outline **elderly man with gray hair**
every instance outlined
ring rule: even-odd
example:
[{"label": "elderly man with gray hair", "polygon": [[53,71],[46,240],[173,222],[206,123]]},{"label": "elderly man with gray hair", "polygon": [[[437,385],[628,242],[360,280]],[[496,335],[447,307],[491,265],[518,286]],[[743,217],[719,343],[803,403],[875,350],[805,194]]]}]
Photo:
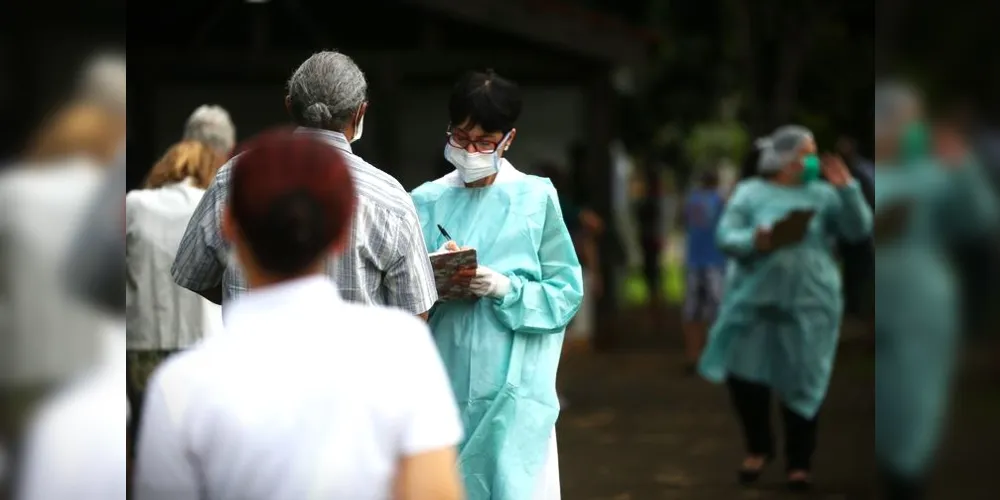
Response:
[{"label": "elderly man with gray hair", "polygon": [[236,133],[235,126],[228,112],[222,106],[205,104],[199,107],[191,114],[185,125],[183,136],[184,141],[192,140],[200,142],[210,147],[223,157],[227,157],[231,154],[236,142]]},{"label": "elderly man with gray hair", "polygon": [[[344,299],[353,302],[397,307],[425,318],[438,296],[419,221],[411,198],[396,179],[353,154],[350,143],[361,139],[367,102],[367,82],[360,68],[346,55],[332,51],[315,53],[292,74],[287,86],[286,106],[300,133],[310,134],[326,142],[346,156],[357,187],[357,207],[350,241],[352,246],[339,259],[329,259],[326,271],[336,282]],[[193,215],[180,245],[172,270],[173,279],[180,285],[226,307],[226,303],[248,291],[247,282],[240,267],[230,259],[229,247],[221,235],[222,208],[228,195],[232,163],[240,160],[238,155],[221,169]]]}]

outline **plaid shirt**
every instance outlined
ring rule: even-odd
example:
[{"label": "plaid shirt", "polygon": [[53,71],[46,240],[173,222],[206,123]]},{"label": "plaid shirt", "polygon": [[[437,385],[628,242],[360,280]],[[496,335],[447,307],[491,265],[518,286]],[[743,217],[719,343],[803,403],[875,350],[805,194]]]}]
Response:
[{"label": "plaid shirt", "polygon": [[[435,283],[419,221],[411,198],[398,181],[355,155],[343,134],[310,129],[301,133],[312,133],[344,152],[352,169],[358,201],[350,238],[350,250],[338,258],[329,259],[326,266],[327,273],[337,284],[343,297],[350,302],[391,306],[416,314],[427,312],[438,299]],[[223,289],[223,299],[226,304],[249,289],[242,271],[231,262],[228,246],[221,236],[221,219],[223,206],[227,199],[231,167],[234,160],[230,160],[219,172],[192,216],[178,250],[171,272],[174,279],[180,286],[196,292],[211,289],[221,284]]]}]

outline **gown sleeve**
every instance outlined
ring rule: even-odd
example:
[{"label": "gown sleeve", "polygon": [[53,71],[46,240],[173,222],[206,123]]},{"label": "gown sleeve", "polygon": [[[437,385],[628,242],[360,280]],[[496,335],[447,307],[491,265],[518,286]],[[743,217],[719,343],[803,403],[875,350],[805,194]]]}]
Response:
[{"label": "gown sleeve", "polygon": [[827,207],[827,214],[840,236],[849,241],[855,243],[863,241],[872,234],[873,226],[873,216],[872,211],[866,200],[861,184],[856,180],[851,180],[847,185],[834,189],[834,193]]},{"label": "gown sleeve", "polygon": [[960,238],[987,234],[996,227],[1000,219],[1000,208],[995,191],[979,164],[975,161],[970,159],[966,164],[953,173],[955,177],[945,208],[946,220],[942,221],[951,237]]},{"label": "gown sleeve", "polygon": [[582,271],[573,242],[562,216],[555,191],[550,187],[547,195],[545,221],[538,256],[541,267],[541,281],[534,281],[515,274],[507,274],[512,283],[511,292],[494,302],[494,311],[498,320],[507,327],[519,333],[532,334],[555,334],[563,331],[574,316],[582,303],[583,293]]},{"label": "gown sleeve", "polygon": [[750,203],[752,186],[745,184],[740,184],[735,190],[731,198],[722,213],[716,232],[716,238],[719,249],[731,257],[742,258],[751,256],[754,252],[754,239],[755,227],[753,223],[752,210]]}]

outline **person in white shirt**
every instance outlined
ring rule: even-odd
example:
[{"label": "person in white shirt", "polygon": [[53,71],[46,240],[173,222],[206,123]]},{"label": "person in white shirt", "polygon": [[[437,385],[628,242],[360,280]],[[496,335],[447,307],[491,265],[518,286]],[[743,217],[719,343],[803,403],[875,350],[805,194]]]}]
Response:
[{"label": "person in white shirt", "polygon": [[274,132],[252,142],[234,168],[221,228],[246,275],[251,290],[226,309],[225,331],[164,362],[149,381],[138,442],[134,491],[140,500],[267,500],[342,499],[452,500],[462,496],[455,449],[463,434],[458,411],[445,371],[425,323],[404,311],[346,303],[323,268],[329,255],[340,255],[350,243],[350,227],[356,202],[352,177],[344,157],[335,148],[306,134]]},{"label": "person in white shirt", "polygon": [[[0,172],[0,347],[0,455],[6,455],[8,477],[16,477],[23,429],[26,420],[53,389],[91,367],[98,357],[101,319],[71,296],[64,287],[61,264],[82,221],[85,209],[124,142],[126,125],[126,63],[124,57],[107,54],[88,62],[81,80],[67,102],[44,122],[17,163]],[[0,499],[10,486],[0,476]]]},{"label": "person in white shirt", "polygon": [[219,105],[202,105],[191,114],[185,125],[183,136],[183,141],[198,141],[213,149],[218,154],[227,160],[232,153],[236,139],[236,133],[235,126],[228,112]]},{"label": "person in white shirt", "polygon": [[[126,378],[124,349],[125,335],[123,292],[124,275],[122,209],[125,178],[125,154],[123,150],[116,169],[106,173],[107,180],[85,218],[81,229],[62,265],[55,265],[69,295],[94,308],[94,313],[102,317],[101,335],[104,349],[100,360],[88,370],[76,377],[45,402],[31,420],[19,476],[17,500],[125,500],[127,492],[126,470],[127,458],[125,433],[129,409],[122,390]],[[68,338],[86,331],[76,328],[63,332]]]},{"label": "person in white shirt", "polygon": [[219,167],[226,160],[203,142],[185,141],[172,146],[150,171],[143,189],[129,192],[126,196],[126,301],[129,398],[137,411],[141,408],[142,395],[149,376],[161,361],[179,350],[187,348],[221,328],[221,309],[198,295],[175,284],[169,272],[188,222]]}]

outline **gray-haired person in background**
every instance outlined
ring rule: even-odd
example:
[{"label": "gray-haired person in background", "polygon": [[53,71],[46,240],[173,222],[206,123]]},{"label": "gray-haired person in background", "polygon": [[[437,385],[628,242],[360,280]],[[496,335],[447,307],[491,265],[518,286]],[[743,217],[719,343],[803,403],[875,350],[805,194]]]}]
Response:
[{"label": "gray-haired person in background", "polygon": [[[313,134],[343,152],[347,157],[357,188],[358,203],[350,240],[351,246],[341,257],[327,261],[327,272],[337,283],[344,298],[352,302],[396,307],[425,318],[438,297],[419,221],[411,198],[397,180],[353,154],[350,144],[362,138],[364,117],[368,106],[366,79],[359,67],[347,56],[338,52],[328,51],[314,54],[293,73],[287,85],[286,107],[301,133]],[[224,306],[231,300],[247,291],[248,285],[242,270],[230,258],[229,248],[221,236],[221,214],[229,189],[231,166],[238,156],[221,168],[193,215],[179,247],[171,273],[178,284]]]},{"label": "gray-haired person in background", "polygon": [[[75,298],[107,315],[109,320],[100,333],[104,351],[88,371],[75,377],[50,399],[44,402],[29,424],[17,500],[125,500],[126,494],[127,442],[128,405],[123,390],[126,380],[124,302],[125,271],[124,254],[123,208],[125,184],[125,154],[123,150],[117,167],[107,172],[104,187],[92,194],[91,207],[83,212],[84,219],[62,264],[57,266],[65,287]],[[73,328],[61,333],[67,338],[83,333]],[[54,344],[51,349],[65,349]]]},{"label": "gray-haired person in background", "polygon": [[200,142],[210,147],[223,157],[227,158],[231,155],[236,143],[236,131],[235,126],[229,114],[223,107],[216,105],[202,105],[191,114],[185,125],[183,136],[184,141],[192,140]]}]

